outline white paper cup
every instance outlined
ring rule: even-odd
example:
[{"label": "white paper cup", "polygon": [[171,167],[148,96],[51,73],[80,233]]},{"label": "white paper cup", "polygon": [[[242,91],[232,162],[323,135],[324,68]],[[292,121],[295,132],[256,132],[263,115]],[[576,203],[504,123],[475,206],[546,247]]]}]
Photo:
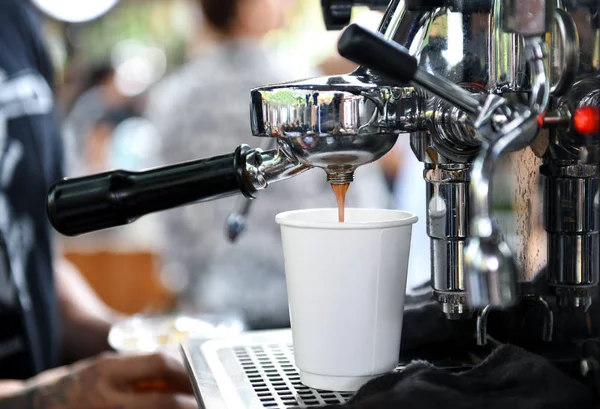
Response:
[{"label": "white paper cup", "polygon": [[281,229],[295,359],[302,383],[312,388],[335,391],[356,391],[370,379],[394,369],[398,361],[412,225],[419,219],[411,213],[394,210],[349,208],[345,210],[345,223],[337,222],[337,209],[315,209],[284,212],[275,217]]}]

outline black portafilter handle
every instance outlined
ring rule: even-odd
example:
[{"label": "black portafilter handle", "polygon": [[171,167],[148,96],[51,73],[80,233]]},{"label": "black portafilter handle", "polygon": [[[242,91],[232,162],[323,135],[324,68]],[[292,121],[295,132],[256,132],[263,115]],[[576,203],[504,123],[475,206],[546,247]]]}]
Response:
[{"label": "black portafilter handle", "polygon": [[241,145],[234,153],[176,164],[138,172],[118,170],[77,178],[60,180],[50,189],[47,200],[47,211],[52,226],[59,232],[69,237],[130,223],[144,215],[192,203],[211,200],[235,194],[240,192],[251,199],[254,190],[250,182],[246,182],[243,173],[245,168],[246,152],[251,149],[246,145]]},{"label": "black portafilter handle", "polygon": [[480,102],[468,92],[456,84],[441,76],[437,76],[419,68],[417,59],[409,54],[407,50],[399,44],[384,37],[381,33],[374,32],[352,23],[344,30],[338,42],[338,51],[341,56],[383,76],[402,83],[413,83],[463,110],[467,113],[476,116],[480,108]]}]

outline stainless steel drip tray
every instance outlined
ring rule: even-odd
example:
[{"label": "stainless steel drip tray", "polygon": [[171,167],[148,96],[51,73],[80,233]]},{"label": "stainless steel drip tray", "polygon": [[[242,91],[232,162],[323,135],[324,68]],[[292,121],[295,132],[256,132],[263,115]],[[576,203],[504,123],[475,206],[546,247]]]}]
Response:
[{"label": "stainless steel drip tray", "polygon": [[354,394],[314,390],[301,384],[299,375],[294,364],[294,354],[290,329],[269,331],[248,332],[232,338],[218,339],[207,341],[190,340],[183,344],[182,349],[184,361],[193,383],[196,397],[201,408],[212,409],[269,409],[293,407],[307,407],[328,404],[339,404],[345,402]]}]

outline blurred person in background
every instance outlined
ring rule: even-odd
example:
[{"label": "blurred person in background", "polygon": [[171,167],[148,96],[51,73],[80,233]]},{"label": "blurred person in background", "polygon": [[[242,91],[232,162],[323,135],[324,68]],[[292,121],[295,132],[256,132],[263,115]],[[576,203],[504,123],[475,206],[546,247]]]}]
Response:
[{"label": "blurred person in background", "polygon": [[[98,166],[99,159],[106,150],[103,142],[99,136],[94,137],[94,132],[102,127],[102,119],[111,106],[117,106],[123,104],[124,99],[120,94],[115,84],[115,72],[110,62],[94,64],[89,70],[87,82],[74,102],[70,110],[64,114],[63,131],[66,148],[66,170],[69,176],[74,176],[89,173]],[[88,155],[88,152],[97,151],[94,156]],[[85,149],[91,145],[96,149]]]},{"label": "blurred person in background", "polygon": [[80,96],[76,100],[64,120],[63,128],[67,155],[67,176],[72,177],[105,171],[110,168],[111,138],[114,130],[125,119],[138,115],[135,101],[121,93],[116,83],[116,71],[109,61],[94,64],[90,70],[88,82]]},{"label": "blurred person in background", "polygon": [[[118,317],[94,295],[75,269],[55,257],[53,234],[45,212],[46,195],[51,184],[63,176],[63,155],[53,90],[53,70],[41,38],[40,25],[32,5],[25,0],[0,0],[0,351],[0,408],[51,408],[55,409],[128,408],[196,408],[186,371],[178,361],[157,354],[124,356],[100,354],[109,350],[107,338],[110,327]],[[161,379],[173,386],[173,392],[139,391],[134,388],[136,381]]]},{"label": "blurred person in background", "polygon": [[[160,164],[167,164],[232,152],[239,145],[245,143],[256,147],[265,140],[251,136],[249,112],[249,94],[253,87],[320,75],[305,63],[301,55],[292,61],[280,58],[264,46],[263,39],[267,34],[284,26],[294,5],[292,0],[197,0],[202,13],[191,59],[159,84],[149,95],[146,115],[156,127],[162,140]],[[180,310],[196,313],[220,313],[231,312],[242,315],[251,329],[289,327],[288,307],[279,227],[275,224],[275,215],[283,211],[304,208],[335,207],[335,197],[323,171],[316,169],[263,190],[251,207],[246,231],[233,243],[228,241],[226,233],[226,218],[235,209],[236,197],[172,210],[160,215],[163,232],[161,236],[167,279],[180,280],[175,286],[184,288],[180,296]],[[382,173],[376,164],[360,167],[348,192],[347,207],[391,207],[391,195]]]}]

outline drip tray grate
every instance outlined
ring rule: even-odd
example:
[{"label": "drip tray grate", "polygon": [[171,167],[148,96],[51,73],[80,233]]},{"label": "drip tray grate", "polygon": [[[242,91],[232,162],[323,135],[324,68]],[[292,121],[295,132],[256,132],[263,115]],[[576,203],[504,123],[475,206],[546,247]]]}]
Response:
[{"label": "drip tray grate", "polygon": [[296,368],[293,364],[293,344],[270,344],[247,347],[234,347],[233,350],[259,399],[264,407],[317,406],[328,404],[338,404],[346,402],[353,394],[336,392],[320,391],[309,388],[302,384]]},{"label": "drip tray grate", "polygon": [[309,407],[345,403],[354,393],[315,390],[305,386],[300,381],[300,376],[294,364],[294,353],[290,330],[250,332],[231,338],[206,341],[190,340],[182,346],[184,361],[192,379],[196,397],[201,408],[210,409],[283,409],[293,407]]}]

